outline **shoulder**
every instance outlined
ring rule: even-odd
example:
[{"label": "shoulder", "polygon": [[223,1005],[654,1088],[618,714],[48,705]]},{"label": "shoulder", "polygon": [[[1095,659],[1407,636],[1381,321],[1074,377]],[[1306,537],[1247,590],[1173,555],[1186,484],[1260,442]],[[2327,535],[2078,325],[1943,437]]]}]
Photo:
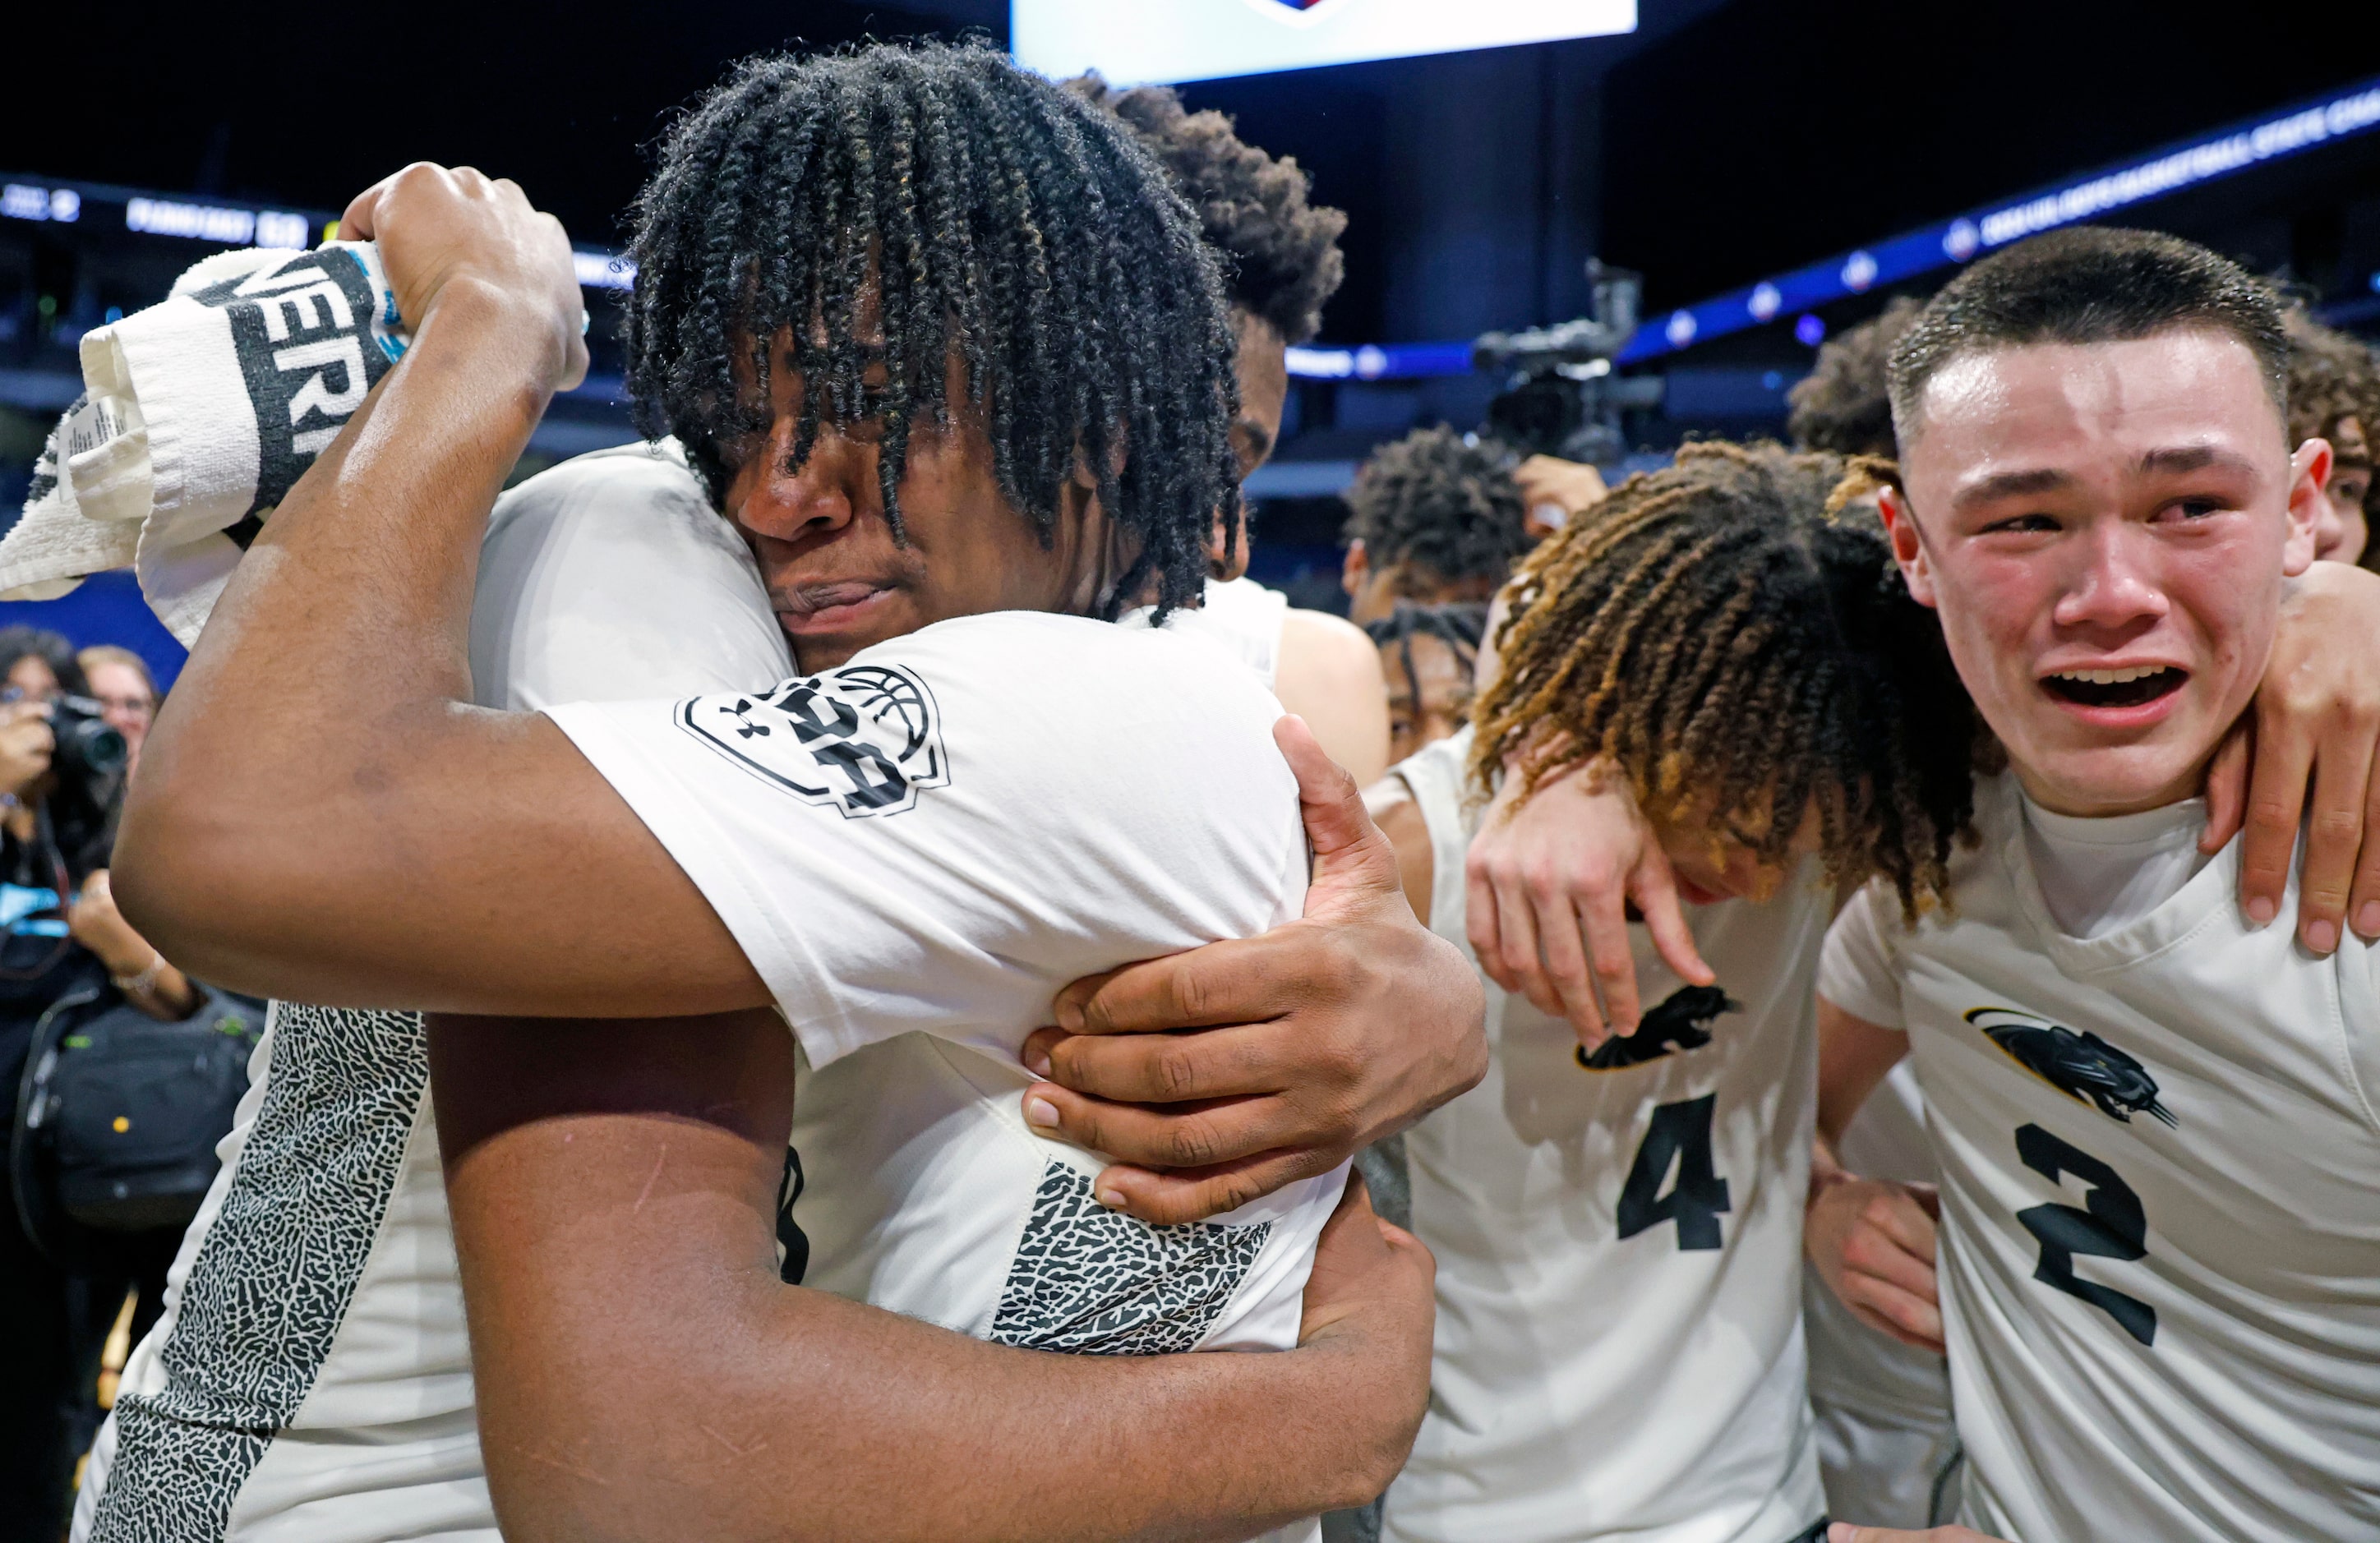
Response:
[{"label": "shoulder", "polygon": [[689,518],[698,514],[708,516],[707,524],[722,524],[704,488],[674,441],[635,443],[575,456],[525,480],[498,497],[491,516],[490,540],[493,541],[513,527],[540,525],[568,515],[577,518],[630,516],[650,517],[654,511],[669,511]]},{"label": "shoulder", "polygon": [[1287,609],[1281,624],[1281,671],[1284,678],[1293,671],[1308,677],[1327,677],[1354,684],[1378,681],[1382,677],[1378,648],[1364,631],[1343,618],[1324,612]]},{"label": "shoulder", "polygon": [[1364,792],[1365,808],[1393,848],[1402,891],[1423,926],[1430,925],[1435,881],[1435,855],[1430,829],[1424,810],[1403,777],[1392,772]]}]

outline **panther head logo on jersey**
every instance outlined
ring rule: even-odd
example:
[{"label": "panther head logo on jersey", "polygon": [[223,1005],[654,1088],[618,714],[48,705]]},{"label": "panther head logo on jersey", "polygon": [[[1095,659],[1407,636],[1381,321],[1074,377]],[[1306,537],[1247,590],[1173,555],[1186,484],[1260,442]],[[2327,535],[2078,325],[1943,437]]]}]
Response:
[{"label": "panther head logo on jersey", "polygon": [[1742,1011],[1742,1004],[1730,999],[1721,988],[1693,986],[1682,987],[1646,1014],[1633,1036],[1612,1036],[1591,1054],[1582,1046],[1574,1052],[1579,1064],[1590,1070],[1606,1071],[1629,1068],[1681,1051],[1699,1049],[1712,1042],[1709,1026],[1723,1013]]},{"label": "panther head logo on jersey", "polygon": [[924,680],[899,665],[854,665],[819,675],[791,678],[765,694],[724,694],[681,702],[674,712],[680,726],[759,779],[812,804],[832,805],[847,819],[899,814],[914,807],[920,790],[946,785],[950,779],[937,704]]},{"label": "panther head logo on jersey", "polygon": [[2088,1100],[2111,1118],[2129,1124],[2133,1113],[2144,1112],[2173,1128],[2177,1118],[2157,1100],[2158,1085],[2141,1062],[2087,1031],[2080,1033],[2021,1010],[1988,1007],[1970,1010],[1964,1016],[2021,1066],[2079,1102]]}]

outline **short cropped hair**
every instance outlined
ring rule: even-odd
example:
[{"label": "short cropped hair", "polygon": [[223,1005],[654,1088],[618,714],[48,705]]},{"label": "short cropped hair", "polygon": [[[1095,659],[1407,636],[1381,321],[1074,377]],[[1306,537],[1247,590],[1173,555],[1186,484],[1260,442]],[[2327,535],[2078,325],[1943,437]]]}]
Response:
[{"label": "short cropped hair", "polygon": [[1887,374],[1889,352],[1923,309],[1920,300],[1903,295],[1892,298],[1881,313],[1826,342],[1815,357],[1813,371],[1789,391],[1788,433],[1797,449],[1851,456],[1894,456],[1895,443]]},{"label": "short cropped hair", "polygon": [[1238,138],[1232,119],[1219,111],[1187,112],[1172,88],[1148,85],[1118,91],[1094,71],[1064,83],[1067,91],[1115,115],[1164,167],[1200,219],[1206,238],[1223,259],[1227,294],[1232,304],[1267,321],[1292,345],[1306,342],[1319,332],[1321,309],[1342,283],[1344,265],[1338,241],[1347,223],[1343,211],[1309,202],[1307,177],[1293,157],[1275,157]]},{"label": "short cropped hair", "polygon": [[1375,566],[1408,562],[1446,582],[1485,577],[1500,584],[1532,547],[1521,492],[1512,474],[1512,450],[1492,439],[1463,435],[1443,425],[1417,430],[1377,451],[1360,469],[1354,484],[1343,496],[1352,512],[1342,529],[1342,541],[1363,540]]},{"label": "short cropped hair", "polygon": [[2228,334],[2250,349],[2279,414],[2287,419],[2289,349],[2281,305],[2271,288],[2239,265],[2201,246],[2164,233],[2082,226],[2040,236],[1973,264],[1934,297],[1891,351],[1888,380],[1894,422],[1900,443],[1910,443],[1925,386],[1948,363],[1969,353],[2048,343],[2080,345],[2138,340],[2180,328],[2204,328]]}]

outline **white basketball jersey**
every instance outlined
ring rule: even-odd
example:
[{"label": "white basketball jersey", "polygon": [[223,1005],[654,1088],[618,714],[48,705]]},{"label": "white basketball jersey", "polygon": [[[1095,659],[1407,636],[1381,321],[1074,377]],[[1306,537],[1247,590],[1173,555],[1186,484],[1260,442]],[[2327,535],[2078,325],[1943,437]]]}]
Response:
[{"label": "white basketball jersey", "polygon": [[[1814,975],[1831,897],[1805,869],[1776,901],[1687,906],[1690,924],[1719,986],[1688,988],[1661,964],[1642,927],[1633,928],[1637,976],[1651,1007],[1637,1036],[1605,1046],[1600,1070],[1583,1064],[1571,1026],[1488,985],[1490,1067],[1482,1083],[1407,1133],[1415,1231],[1437,1254],[1437,1324],[1430,1406],[1411,1460],[1387,1498],[1387,1536],[1413,1543],[1537,1543],[1625,1537],[1632,1543],[1781,1543],[1803,1535],[1824,1512],[1807,1409],[1800,1310],[1802,1226],[1815,1104]],[[1463,866],[1474,822],[1463,792],[1468,733],[1427,748],[1397,768],[1421,807],[1435,850],[1432,929],[1466,950]]]},{"label": "white basketball jersey", "polygon": [[[1287,596],[1245,577],[1229,580],[1208,579],[1198,608],[1176,610],[1168,615],[1167,629],[1209,642],[1248,667],[1269,691],[1276,686],[1280,659],[1281,632],[1289,607]],[[1122,625],[1147,626],[1154,608],[1144,608],[1120,618]]]},{"label": "white basketball jersey", "polygon": [[[1927,1100],[1943,1183],[1940,1275],[1958,1424],[1968,1455],[1962,1521],[2018,1543],[2366,1537],[2380,1532],[2380,1004],[2374,996],[2373,952],[2351,935],[2330,959],[2304,953],[2286,925],[2252,930],[2239,916],[2237,841],[2147,917],[2086,942],[2064,935],[2051,919],[2030,865],[2012,778],[1978,790],[1983,844],[1953,866],[1955,910],[1906,931],[1884,916],[1896,983]],[[1891,905],[1869,891],[1856,905]],[[2294,882],[2280,915],[2296,914]]]}]

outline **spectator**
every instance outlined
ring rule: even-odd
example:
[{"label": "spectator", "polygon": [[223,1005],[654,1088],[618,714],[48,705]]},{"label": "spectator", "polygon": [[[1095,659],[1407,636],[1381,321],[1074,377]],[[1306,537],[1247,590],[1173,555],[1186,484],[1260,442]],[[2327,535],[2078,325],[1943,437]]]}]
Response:
[{"label": "spectator", "polygon": [[1534,543],[1526,526],[1522,492],[1513,476],[1514,453],[1498,442],[1440,427],[1415,431],[1373,454],[1344,497],[1352,511],[1342,533],[1347,542],[1342,583],[1351,598],[1350,617],[1360,626],[1392,615],[1399,600],[1423,604],[1489,601]]},{"label": "spectator", "polygon": [[122,734],[128,748],[127,777],[135,768],[158,701],[154,680],[145,661],[130,650],[113,645],[95,645],[82,649],[76,656],[89,684],[91,696],[102,704],[103,721]]},{"label": "spectator", "polygon": [[[71,991],[112,984],[123,999],[160,1020],[184,1018],[200,1004],[196,988],[127,924],[114,904],[106,865],[121,778],[59,757],[51,718],[60,695],[88,696],[91,685],[69,643],[55,633],[15,626],[0,629],[0,1101],[12,1121],[28,1048],[42,1013]],[[62,1268],[37,1248],[19,1224],[5,1143],[0,1145],[0,1313],[11,1347],[0,1359],[0,1540],[54,1543],[64,1529],[73,1466],[97,1425],[96,1387],[101,1350],[130,1287],[139,1291],[135,1339],[157,1315],[180,1228],[128,1235],[115,1269],[80,1273]]]},{"label": "spectator", "polygon": [[2368,541],[2367,504],[2374,480],[2374,459],[2370,435],[2380,428],[2380,377],[2372,348],[2359,339],[2316,322],[2301,307],[2291,307],[2285,321],[2291,350],[2289,375],[2289,429],[2293,445],[2317,436],[2330,443],[2334,459],[2325,491],[2326,509],[2317,530],[2317,559],[2374,566]]},{"label": "spectator", "polygon": [[1472,700],[1474,666],[1487,618],[1487,606],[1476,602],[1454,602],[1427,607],[1399,601],[1390,614],[1366,624],[1366,629],[1378,649],[1389,690],[1391,764],[1400,762],[1427,745],[1452,735],[1468,719]]},{"label": "spectator", "polygon": [[1909,297],[1897,297],[1876,316],[1847,331],[1819,348],[1812,373],[1795,384],[1789,394],[1788,432],[1797,450],[1828,451],[1846,456],[1896,456],[1896,447],[1886,386],[1886,361],[1891,348],[1920,311],[1920,302]]}]

